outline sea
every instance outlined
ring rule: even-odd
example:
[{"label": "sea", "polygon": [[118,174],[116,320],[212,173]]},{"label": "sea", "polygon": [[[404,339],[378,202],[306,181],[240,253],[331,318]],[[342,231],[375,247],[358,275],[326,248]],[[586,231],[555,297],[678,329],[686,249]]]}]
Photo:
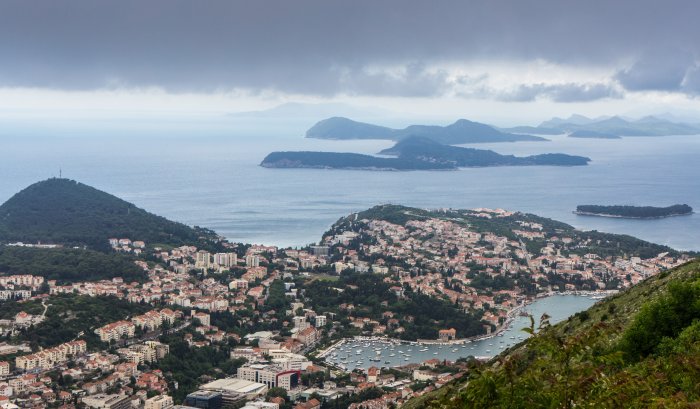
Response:
[{"label": "sea", "polygon": [[372,366],[381,367],[396,367],[416,363],[422,363],[431,359],[454,361],[464,357],[490,358],[519,343],[529,337],[528,333],[522,330],[531,326],[530,315],[535,320],[535,330],[540,324],[542,315],[547,314],[552,325],[564,320],[575,313],[587,309],[597,301],[587,296],[568,294],[557,294],[536,300],[521,311],[527,314],[515,316],[507,328],[498,335],[465,343],[445,344],[402,343],[396,340],[376,338],[367,340],[348,339],[328,350],[324,360],[347,370],[358,369],[365,370]]},{"label": "sea", "polygon": [[572,214],[578,204],[619,204],[665,206],[681,202],[700,210],[700,136],[634,137],[612,140],[567,138],[563,136],[547,136],[551,141],[483,144],[473,146],[506,154],[525,155],[558,151],[592,158],[589,167],[507,167],[467,168],[454,171],[366,171],[303,169],[267,169],[258,165],[270,151],[293,150],[375,153],[393,144],[389,141],[328,141],[303,138],[304,131],[312,122],[259,119],[219,118],[215,121],[141,121],[129,119],[80,123],[61,121],[2,126],[0,132],[0,203],[33,182],[61,175],[111,193],[152,212],[183,223],[211,228],[233,241],[283,246],[301,246],[319,241],[322,235],[338,218],[376,205],[389,203],[426,208],[500,208],[531,213],[565,222],[581,229],[626,234],[681,250],[700,250],[700,214],[653,220],[613,219]]}]

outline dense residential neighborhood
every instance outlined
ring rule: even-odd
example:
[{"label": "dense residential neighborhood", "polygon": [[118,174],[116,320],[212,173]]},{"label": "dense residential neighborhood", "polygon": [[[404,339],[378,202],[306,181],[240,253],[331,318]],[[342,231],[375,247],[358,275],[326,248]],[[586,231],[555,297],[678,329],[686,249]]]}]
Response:
[{"label": "dense residential neighborhood", "polygon": [[[0,297],[9,308],[0,321],[0,406],[5,407],[170,408],[176,403],[184,406],[218,408],[318,408],[323,407],[392,408],[463,376],[471,368],[469,355],[454,361],[435,359],[388,366],[378,363],[367,368],[347,368],[323,359],[346,340],[364,336],[400,344],[400,340],[451,343],[502,332],[517,311],[534,300],[555,293],[583,293],[601,298],[689,260],[687,255],[666,250],[645,257],[633,247],[603,252],[600,240],[615,240],[615,236],[593,239],[577,231],[550,227],[526,215],[500,210],[421,212],[392,208],[375,216],[355,214],[336,223],[317,246],[281,249],[271,246],[222,243],[225,251],[212,252],[189,245],[171,247],[153,246],[137,237],[108,239],[112,252],[131,255],[145,279],[131,282],[119,277],[90,281],[45,279],[38,270],[35,274],[0,275]],[[109,322],[93,316],[100,323],[71,334],[62,344],[39,346],[31,334],[49,324],[54,313],[69,318],[82,300],[118,300],[135,309]],[[416,308],[410,316],[401,309],[407,303],[428,303],[448,316],[430,318],[433,311]]]}]

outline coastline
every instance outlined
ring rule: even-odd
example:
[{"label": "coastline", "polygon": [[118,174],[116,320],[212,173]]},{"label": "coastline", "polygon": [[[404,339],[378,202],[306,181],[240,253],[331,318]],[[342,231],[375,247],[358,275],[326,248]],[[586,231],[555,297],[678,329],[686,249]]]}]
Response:
[{"label": "coastline", "polygon": [[526,299],[523,303],[516,306],[507,313],[507,318],[496,330],[489,334],[484,334],[447,341],[443,341],[432,339],[418,339],[414,341],[404,340],[382,336],[358,336],[342,338],[318,353],[316,357],[323,360],[327,364],[337,366],[324,359],[339,347],[346,343],[359,342],[371,342],[388,343],[396,345],[414,345],[418,346],[425,345],[459,345],[496,338],[508,329],[516,317],[524,308],[538,300],[554,296],[563,296],[570,295],[597,298],[601,299],[615,294],[620,291],[614,290],[604,290],[602,291],[571,291],[543,293],[531,298]]}]

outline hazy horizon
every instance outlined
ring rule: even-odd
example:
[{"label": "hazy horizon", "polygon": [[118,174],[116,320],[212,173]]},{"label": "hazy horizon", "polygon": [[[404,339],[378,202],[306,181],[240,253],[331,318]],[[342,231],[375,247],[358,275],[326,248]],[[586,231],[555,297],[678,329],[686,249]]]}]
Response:
[{"label": "hazy horizon", "polygon": [[640,116],[669,113],[700,123],[700,49],[697,42],[700,30],[693,17],[700,11],[698,3],[690,1],[654,2],[563,2],[550,0],[529,4],[513,0],[493,2],[445,1],[438,6],[417,1],[350,2],[309,0],[289,2],[212,1],[194,11],[188,2],[134,1],[95,3],[84,0],[69,0],[38,5],[20,1],[4,2],[0,19],[0,124],[30,125],[37,120],[87,121],[134,120],[153,122],[163,119],[195,123],[233,113],[269,109],[288,102],[319,104],[346,104],[367,111],[384,110],[390,118],[435,121],[462,118],[503,126],[532,125],[554,116],[565,117],[575,113],[594,117],[606,115]]}]

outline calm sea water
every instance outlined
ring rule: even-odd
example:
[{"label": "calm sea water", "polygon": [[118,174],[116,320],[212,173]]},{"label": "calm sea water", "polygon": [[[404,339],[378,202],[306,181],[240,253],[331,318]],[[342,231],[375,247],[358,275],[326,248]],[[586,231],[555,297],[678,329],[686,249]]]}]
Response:
[{"label": "calm sea water", "polygon": [[[399,366],[414,363],[420,363],[433,358],[454,361],[461,357],[473,356],[478,357],[489,357],[497,355],[505,349],[520,342],[530,335],[521,330],[530,326],[530,319],[525,316],[517,316],[505,331],[499,336],[459,345],[393,345],[386,342],[371,341],[367,342],[360,342],[351,340],[343,345],[333,349],[326,358],[330,362],[339,365],[343,365],[349,370],[354,368],[367,369],[372,366],[383,367]],[[527,312],[535,318],[536,326],[540,323],[539,318],[545,313],[549,315],[551,325],[559,322],[578,312],[590,307],[596,302],[588,297],[572,295],[555,295],[537,300],[526,308]]]},{"label": "calm sea water", "polygon": [[457,208],[496,207],[533,213],[566,222],[580,228],[627,234],[680,249],[700,250],[700,214],[655,220],[626,220],[577,216],[571,213],[578,204],[604,204],[667,205],[684,202],[700,210],[700,136],[591,140],[555,137],[552,141],[478,145],[502,153],[524,154],[559,152],[589,156],[594,160],[588,167],[508,167],[467,169],[456,171],[387,172],[299,169],[265,169],[257,165],[272,150],[318,150],[374,153],[390,145],[387,141],[320,141],[302,138],[303,128],[298,122],[288,128],[282,123],[261,120],[253,123],[202,124],[185,122],[168,126],[128,122],[76,128],[70,124],[29,128],[13,127],[0,130],[0,202],[31,183],[56,175],[62,168],[63,175],[112,193],[153,212],[181,222],[209,227],[236,241],[281,245],[302,245],[317,241],[325,230],[340,217],[381,203],[393,203],[428,208],[452,207]]}]

